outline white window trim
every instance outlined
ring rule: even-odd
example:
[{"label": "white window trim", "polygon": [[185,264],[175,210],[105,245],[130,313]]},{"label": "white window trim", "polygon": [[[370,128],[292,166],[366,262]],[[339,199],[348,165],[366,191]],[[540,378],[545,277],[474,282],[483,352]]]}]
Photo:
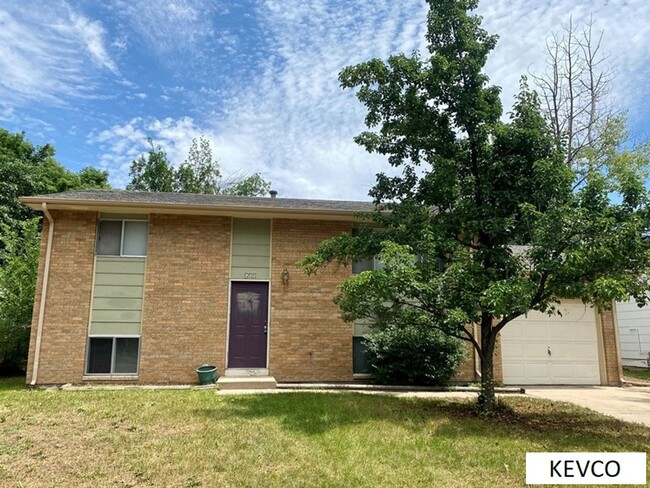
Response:
[{"label": "white window trim", "polygon": [[[147,254],[138,255],[124,254],[123,250],[124,248],[125,222],[143,222],[148,224],[149,220],[137,219],[130,219],[108,218],[100,218],[98,222],[97,241],[99,238],[99,227],[102,221],[106,221],[121,222],[120,251],[119,255],[109,254],[98,254],[98,242],[96,245],[96,250],[95,252],[96,256],[107,257],[135,257],[139,258],[146,257]],[[148,228],[147,230],[147,251],[148,249]]]},{"label": "white window trim", "polygon": [[[88,336],[87,345],[86,363],[83,376],[94,377],[109,377],[126,376],[131,377],[138,376],[139,372],[141,348],[141,335],[125,334],[120,335],[104,334],[93,334]],[[94,338],[111,338],[112,340],[110,373],[89,373],[88,370],[90,354],[90,341]],[[114,371],[115,365],[116,343],[116,339],[129,339],[138,338],[138,345],[136,369],[135,373],[117,373]]]}]

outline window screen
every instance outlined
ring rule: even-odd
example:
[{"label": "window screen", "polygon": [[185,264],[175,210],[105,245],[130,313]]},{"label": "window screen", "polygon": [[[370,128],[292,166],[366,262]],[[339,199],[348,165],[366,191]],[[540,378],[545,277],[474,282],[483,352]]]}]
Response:
[{"label": "window screen", "polygon": [[138,337],[127,338],[119,337],[91,337],[89,340],[88,360],[86,369],[88,374],[136,374],[138,370],[139,344],[140,340]]},{"label": "window screen", "polygon": [[129,256],[142,256],[146,255],[147,247],[148,226],[148,222],[132,221],[126,221],[124,224],[124,238],[122,254]]},{"label": "window screen", "polygon": [[88,363],[87,370],[88,374],[109,374],[111,371],[111,363],[113,338],[90,338],[89,345]]},{"label": "window screen", "polygon": [[98,230],[97,251],[97,255],[120,255],[122,225],[122,221],[100,221]]},{"label": "window screen", "polygon": [[137,373],[138,354],[139,344],[139,338],[115,338],[115,358],[114,373],[130,374]]},{"label": "window screen", "polygon": [[371,372],[367,363],[366,354],[366,347],[365,338],[361,337],[353,337],[353,374],[367,374]]}]

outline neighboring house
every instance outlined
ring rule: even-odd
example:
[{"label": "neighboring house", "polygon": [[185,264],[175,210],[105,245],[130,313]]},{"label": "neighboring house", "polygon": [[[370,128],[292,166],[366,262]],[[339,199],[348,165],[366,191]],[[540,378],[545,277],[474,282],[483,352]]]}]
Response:
[{"label": "neighboring house", "polygon": [[[196,382],[195,369],[203,363],[216,364],[220,375],[270,377],[282,382],[329,381],[352,381],[363,372],[363,338],[368,332],[366,325],[344,323],[333,300],[339,284],[353,273],[378,265],[374,261],[347,267],[333,264],[309,277],[294,264],[315,249],[325,239],[352,230],[359,222],[355,214],[373,209],[370,203],[358,202],[115,191],[82,191],[21,198],[23,202],[45,215],[27,374],[27,381],[35,385],[118,381],[147,384]],[[566,301],[562,318],[533,313],[506,326],[495,360],[495,377],[508,384],[619,384],[621,375],[613,314],[600,314],[580,303]],[[471,352],[455,378],[460,381],[477,381],[477,357]]]},{"label": "neighboring house", "polygon": [[650,367],[650,306],[639,307],[634,299],[627,302],[616,302],[616,314],[618,322],[618,331],[620,342],[620,352],[623,365],[628,366]]}]

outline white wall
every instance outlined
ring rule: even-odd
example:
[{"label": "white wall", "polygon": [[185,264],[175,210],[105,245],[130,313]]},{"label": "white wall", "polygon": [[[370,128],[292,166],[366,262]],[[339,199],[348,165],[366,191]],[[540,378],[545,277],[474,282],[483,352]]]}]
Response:
[{"label": "white wall", "polygon": [[617,302],[616,306],[621,354],[623,365],[630,366],[637,366],[648,367],[647,358],[650,351],[650,306],[639,308],[635,300],[628,302]]}]

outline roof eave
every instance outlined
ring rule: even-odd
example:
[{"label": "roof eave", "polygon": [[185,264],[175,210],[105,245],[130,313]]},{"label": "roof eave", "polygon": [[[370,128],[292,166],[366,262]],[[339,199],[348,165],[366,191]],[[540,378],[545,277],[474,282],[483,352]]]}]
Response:
[{"label": "roof eave", "polygon": [[51,199],[40,197],[20,197],[19,201],[33,209],[41,211],[43,202],[47,204],[48,209],[105,212],[114,212],[147,214],[154,213],[246,217],[264,216],[270,217],[304,219],[360,221],[357,216],[360,212],[345,210],[319,209],[299,209],[238,205],[219,205],[140,202],[85,200],[71,200]]}]

